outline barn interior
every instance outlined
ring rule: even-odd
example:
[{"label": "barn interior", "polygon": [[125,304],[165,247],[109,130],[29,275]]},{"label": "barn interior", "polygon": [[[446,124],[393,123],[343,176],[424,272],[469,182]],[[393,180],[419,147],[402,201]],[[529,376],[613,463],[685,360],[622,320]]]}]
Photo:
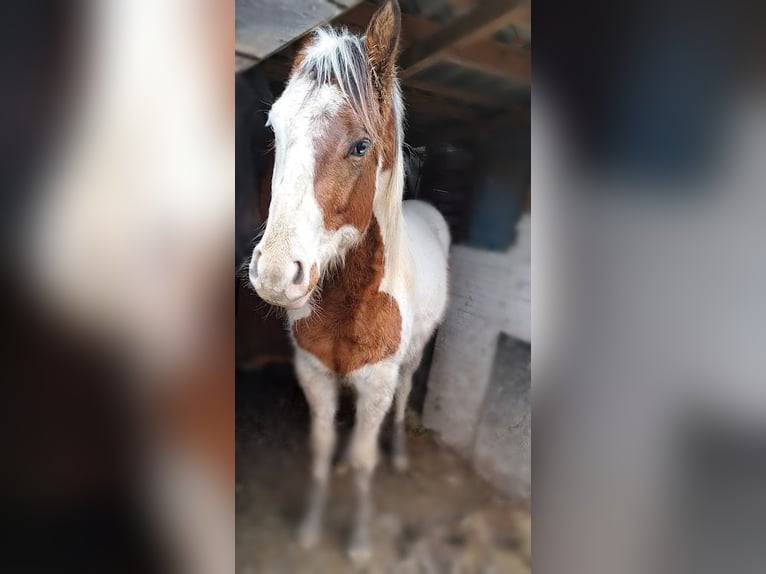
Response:
[{"label": "barn interior", "polygon": [[[530,0],[400,0],[403,26],[398,70],[406,106],[406,198],[421,198],[435,205],[447,219],[452,235],[450,308],[416,375],[408,413],[412,467],[406,475],[397,474],[383,455],[375,481],[376,553],[371,572],[528,572],[531,565],[529,515],[530,483],[529,343],[530,319],[530,82],[531,10]],[[237,569],[241,572],[352,572],[344,553],[352,485],[341,464],[336,470],[325,536],[318,549],[308,554],[298,548],[294,536],[308,482],[308,409],[293,375],[291,350],[281,317],[258,298],[241,271],[236,281],[237,427]],[[268,211],[270,167],[268,132],[264,129],[265,111],[284,88],[299,39],[320,24],[343,26],[362,33],[380,2],[349,0],[236,0],[237,123],[237,266],[245,262]],[[349,400],[337,417],[342,437],[353,422],[353,401]],[[384,427],[381,445],[385,453],[387,433]]]}]

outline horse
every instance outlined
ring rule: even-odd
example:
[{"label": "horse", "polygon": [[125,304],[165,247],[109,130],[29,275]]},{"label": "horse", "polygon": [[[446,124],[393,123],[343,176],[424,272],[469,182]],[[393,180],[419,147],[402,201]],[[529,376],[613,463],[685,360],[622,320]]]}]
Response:
[{"label": "horse", "polygon": [[405,471],[408,465],[405,431],[405,411],[413,377],[424,348],[444,316],[447,300],[450,231],[442,215],[432,205],[416,200],[404,201],[403,129],[404,107],[395,67],[402,23],[398,2],[389,0],[375,12],[363,37],[344,29],[320,28],[309,35],[298,50],[284,91],[270,109],[268,122],[276,139],[271,202],[264,234],[253,250],[248,275],[255,292],[266,302],[286,309],[287,326],[295,351],[295,370],[311,414],[312,479],[307,509],[298,534],[301,545],[310,549],[317,541],[326,504],[331,463],[336,441],[335,420],[340,384],[349,385],[354,392],[356,417],[346,457],[354,476],[355,502],[349,552],[352,561],[366,561],[371,555],[369,528],[372,510],[370,487],[378,456],[378,438],[382,422],[393,405],[394,419],[392,458],[396,470]]}]

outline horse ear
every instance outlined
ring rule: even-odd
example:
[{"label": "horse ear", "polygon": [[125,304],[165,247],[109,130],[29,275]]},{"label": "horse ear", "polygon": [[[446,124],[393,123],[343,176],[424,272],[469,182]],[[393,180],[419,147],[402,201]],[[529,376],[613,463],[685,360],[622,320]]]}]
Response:
[{"label": "horse ear", "polygon": [[312,42],[314,37],[312,33],[307,33],[294,42],[292,46],[293,57],[293,63],[291,67],[290,76],[292,76],[300,66],[304,59],[308,47]]},{"label": "horse ear", "polygon": [[397,0],[387,0],[385,4],[374,13],[366,31],[365,40],[370,62],[376,74],[379,89],[384,90],[390,87],[391,82],[394,78],[395,66],[401,30],[401,14],[399,5]]}]

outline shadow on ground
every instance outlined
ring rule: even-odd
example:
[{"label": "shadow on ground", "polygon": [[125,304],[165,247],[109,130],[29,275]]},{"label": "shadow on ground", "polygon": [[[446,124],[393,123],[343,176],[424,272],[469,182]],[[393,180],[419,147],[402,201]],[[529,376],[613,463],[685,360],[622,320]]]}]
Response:
[{"label": "shadow on ground", "polygon": [[[413,420],[408,426],[412,469],[403,475],[394,472],[386,452],[389,425],[383,430],[381,460],[373,486],[376,512],[373,527],[374,553],[372,561],[364,571],[372,573],[431,574],[509,574],[530,572],[530,516],[524,505],[505,498],[473,473],[467,465],[437,442]],[[289,365],[268,365],[256,373],[237,373],[236,428],[237,483],[236,488],[236,557],[238,574],[301,574],[316,573],[341,574],[355,571],[345,554],[353,500],[351,477],[338,467],[334,473],[323,538],[316,549],[304,552],[295,542],[295,533],[303,508],[309,468],[308,435],[308,409]],[[352,401],[347,397],[338,416],[339,433],[344,437],[353,424]]]}]

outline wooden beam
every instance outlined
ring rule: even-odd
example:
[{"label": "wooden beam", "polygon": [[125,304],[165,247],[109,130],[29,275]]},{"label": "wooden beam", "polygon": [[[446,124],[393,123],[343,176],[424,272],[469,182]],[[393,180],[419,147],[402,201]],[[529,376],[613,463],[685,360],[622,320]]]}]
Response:
[{"label": "wooden beam", "polygon": [[243,71],[249,68],[258,63],[258,59],[244,54],[235,53],[235,72]]},{"label": "wooden beam", "polygon": [[442,130],[436,130],[429,136],[433,138],[431,141],[438,141],[457,142],[471,140],[480,140],[485,137],[492,134],[496,129],[529,129],[530,125],[530,114],[528,110],[526,112],[514,113],[505,112],[477,122],[470,124],[461,123],[450,126]]},{"label": "wooden beam", "polygon": [[[446,50],[440,57],[462,66],[488,73],[522,85],[529,85],[531,79],[529,50],[488,39],[468,44],[461,43]],[[404,51],[415,44],[424,41],[443,29],[442,25],[421,17],[409,14],[402,14],[402,47]],[[364,2],[337,18],[334,23],[364,30],[377,6],[368,2]]]},{"label": "wooden beam", "polygon": [[262,60],[277,52],[313,28],[326,23],[360,2],[362,0],[235,0],[235,51],[241,56],[249,56],[258,60]]},{"label": "wooden beam", "polygon": [[487,36],[506,26],[514,10],[520,5],[521,0],[488,0],[469,13],[449,24],[428,38],[409,47],[402,55],[399,60],[402,78],[409,77],[434,63],[449,49],[460,44],[467,44]]},{"label": "wooden beam", "polygon": [[[492,41],[480,41],[469,45],[461,45],[446,52],[445,59],[458,65],[509,80],[522,85],[529,85],[530,72],[529,52],[500,42]],[[518,106],[504,98],[499,98],[475,91],[470,91],[457,86],[438,84],[413,77],[403,80],[403,85],[422,91],[466,103],[496,110],[516,110]],[[405,47],[428,38],[442,29],[442,25],[417,16],[403,14],[402,19],[403,36],[402,42]],[[258,64],[264,69],[271,80],[285,81],[291,68],[294,49],[294,43]],[[347,25],[363,30],[377,7],[366,1],[338,17],[333,23]],[[422,106],[426,114],[431,112],[426,106]],[[446,111],[442,105],[437,113]],[[245,67],[250,63],[242,61]]]},{"label": "wooden beam", "polygon": [[[477,44],[459,47],[444,53],[444,59],[464,67],[505,79],[521,86],[529,86],[531,82],[531,64],[529,51],[515,46],[497,43],[490,44]],[[403,76],[403,78],[412,77],[412,74]]]},{"label": "wooden beam", "polygon": [[432,117],[437,116],[453,120],[464,121],[474,121],[480,117],[475,110],[467,106],[449,102],[444,99],[433,94],[417,91],[405,91],[404,98],[408,123],[416,123],[416,118],[415,114]]},{"label": "wooden beam", "polygon": [[405,86],[413,89],[443,96],[456,100],[497,110],[502,109],[516,109],[516,106],[506,99],[498,99],[490,97],[480,93],[444,85],[420,81],[413,79],[409,79],[404,82]]},{"label": "wooden beam", "polygon": [[[468,44],[491,36],[498,31],[511,26],[518,26],[530,21],[531,15],[529,8],[530,4],[521,0],[501,0],[497,2],[499,8],[496,17],[492,18],[491,13],[485,22],[481,24],[477,15],[477,26],[467,31],[460,36],[456,44]],[[471,13],[485,9],[490,10],[492,2],[481,3]],[[505,5],[505,11],[503,11],[503,5]],[[466,18],[472,14],[468,13]]]}]

